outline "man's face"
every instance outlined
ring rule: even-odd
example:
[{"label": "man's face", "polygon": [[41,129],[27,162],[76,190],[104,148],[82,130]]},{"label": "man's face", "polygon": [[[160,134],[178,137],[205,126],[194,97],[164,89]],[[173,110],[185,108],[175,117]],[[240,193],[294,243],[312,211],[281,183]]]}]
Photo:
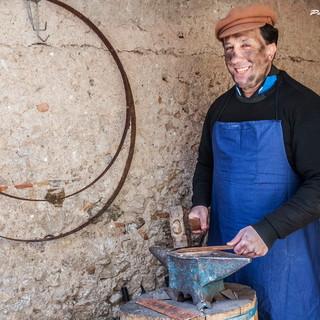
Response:
[{"label": "man's face", "polygon": [[266,44],[258,28],[243,32],[224,38],[223,41],[225,56],[225,61],[227,68],[238,87],[242,89],[246,97],[250,97],[259,87],[265,79],[271,68],[272,61],[277,49],[275,44]]}]

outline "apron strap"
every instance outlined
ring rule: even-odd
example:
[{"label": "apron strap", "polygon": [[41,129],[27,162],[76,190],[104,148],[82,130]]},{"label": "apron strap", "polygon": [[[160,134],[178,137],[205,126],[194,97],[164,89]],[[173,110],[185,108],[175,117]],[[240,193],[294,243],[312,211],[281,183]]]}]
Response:
[{"label": "apron strap", "polygon": [[279,82],[277,79],[276,86],[276,90],[275,105],[275,116],[276,120],[278,120],[280,108],[278,95],[279,91],[278,88],[279,90]]},{"label": "apron strap", "polygon": [[236,90],[231,90],[231,92],[223,106],[218,116],[216,121],[220,121],[221,116],[223,113],[226,107],[235,91]]}]

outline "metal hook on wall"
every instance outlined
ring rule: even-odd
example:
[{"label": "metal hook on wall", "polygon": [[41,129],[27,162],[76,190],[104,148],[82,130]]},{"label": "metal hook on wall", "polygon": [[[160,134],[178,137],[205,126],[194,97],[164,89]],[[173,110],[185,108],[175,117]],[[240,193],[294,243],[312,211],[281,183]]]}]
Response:
[{"label": "metal hook on wall", "polygon": [[[38,38],[43,42],[46,42],[49,37],[43,38],[40,36],[40,32],[46,31],[47,29],[47,22],[45,22],[44,28],[40,28],[39,15],[39,7],[38,3],[42,0],[26,0],[27,10],[29,19],[33,29],[36,33]],[[32,12],[31,3],[29,2],[33,2],[36,4],[35,7],[35,14],[34,16]]]}]

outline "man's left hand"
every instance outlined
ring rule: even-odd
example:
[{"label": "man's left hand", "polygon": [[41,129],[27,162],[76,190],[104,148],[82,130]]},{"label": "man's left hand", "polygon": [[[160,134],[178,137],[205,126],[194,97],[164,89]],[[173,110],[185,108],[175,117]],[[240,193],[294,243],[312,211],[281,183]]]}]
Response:
[{"label": "man's left hand", "polygon": [[268,251],[268,247],[256,231],[252,226],[248,226],[248,227],[241,229],[235,237],[231,241],[226,244],[229,245],[235,246],[234,252],[238,254],[253,258],[265,256]]}]

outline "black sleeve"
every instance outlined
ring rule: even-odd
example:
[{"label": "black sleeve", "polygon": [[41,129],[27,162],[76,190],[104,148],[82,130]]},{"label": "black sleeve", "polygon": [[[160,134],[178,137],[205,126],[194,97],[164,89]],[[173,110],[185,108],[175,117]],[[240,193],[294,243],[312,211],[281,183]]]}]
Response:
[{"label": "black sleeve", "polygon": [[[263,220],[253,225],[253,226],[268,246],[270,248],[273,242],[278,238],[284,238],[293,232],[320,218],[320,121],[320,97],[314,93],[308,90],[299,108],[296,108],[289,118],[291,130],[291,147],[296,171],[301,178],[302,184],[292,198],[291,198],[279,208],[265,216]],[[290,102],[294,105],[294,101]]]},{"label": "black sleeve", "polygon": [[213,172],[213,159],[211,141],[211,132],[212,122],[213,104],[207,114],[204,123],[200,142],[199,151],[196,167],[193,179],[193,198],[192,196],[193,207],[198,205],[202,205],[208,207],[211,205],[212,176]]}]

